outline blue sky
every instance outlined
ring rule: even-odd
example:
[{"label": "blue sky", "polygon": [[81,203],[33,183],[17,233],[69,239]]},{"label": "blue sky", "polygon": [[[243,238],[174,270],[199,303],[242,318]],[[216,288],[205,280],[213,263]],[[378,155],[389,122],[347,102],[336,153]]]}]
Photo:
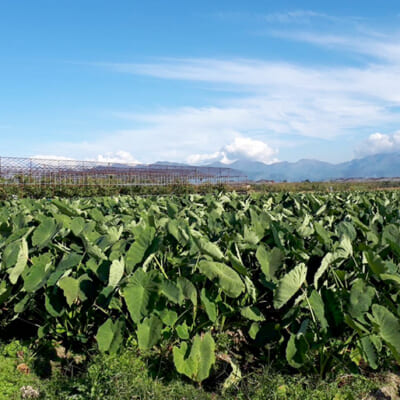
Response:
[{"label": "blue sky", "polygon": [[395,1],[325,1],[186,1],[22,0],[1,0],[0,5],[0,155],[62,157],[66,158],[150,162],[161,160],[197,163],[251,159],[267,163],[283,160],[293,161],[303,158],[314,158],[335,162],[380,152],[400,151],[400,4]]}]

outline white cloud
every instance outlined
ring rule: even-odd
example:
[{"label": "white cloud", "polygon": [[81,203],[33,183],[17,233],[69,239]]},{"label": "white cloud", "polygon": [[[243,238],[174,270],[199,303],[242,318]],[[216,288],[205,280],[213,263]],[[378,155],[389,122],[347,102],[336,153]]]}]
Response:
[{"label": "white cloud", "polygon": [[262,141],[244,137],[236,137],[233,142],[225,146],[219,151],[209,154],[194,154],[188,157],[187,161],[192,164],[206,164],[217,161],[228,164],[238,160],[247,160],[263,162],[263,163],[268,164],[279,161],[275,157],[277,150],[272,148],[266,143]]},{"label": "white cloud", "polygon": [[224,150],[227,154],[229,158],[240,159],[248,159],[262,162],[267,164],[278,161],[275,157],[277,150],[272,149],[268,144],[261,141],[243,137],[235,138],[234,142],[226,146],[225,146]]},{"label": "white cloud", "polygon": [[370,135],[367,140],[361,143],[356,150],[356,155],[359,157],[376,154],[396,152],[400,151],[400,131],[390,134],[375,133]]},{"label": "white cloud", "polygon": [[223,151],[218,151],[213,153],[207,154],[208,153],[202,154],[193,154],[187,157],[187,163],[194,165],[202,165],[209,164],[215,162],[220,162],[224,164],[229,164],[235,161],[236,160],[231,160],[227,157],[225,152]]},{"label": "white cloud", "polygon": [[132,164],[137,164],[139,163],[129,152],[120,150],[120,151],[113,152],[109,152],[104,154],[97,155],[96,159],[90,161],[106,162],[113,163],[120,163],[125,164],[123,163]]}]

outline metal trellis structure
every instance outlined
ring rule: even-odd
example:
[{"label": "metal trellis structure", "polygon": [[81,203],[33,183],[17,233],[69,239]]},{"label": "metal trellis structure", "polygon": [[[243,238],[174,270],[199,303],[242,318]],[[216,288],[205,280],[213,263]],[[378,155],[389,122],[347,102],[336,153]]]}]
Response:
[{"label": "metal trellis structure", "polygon": [[232,184],[243,183],[247,181],[247,176],[239,171],[228,168],[202,167],[179,165],[171,165],[159,163],[155,164],[128,164],[109,162],[46,159],[6,157],[0,157],[0,176],[1,184],[44,185],[56,186],[61,185],[71,185],[75,186],[96,185],[132,186],[137,185],[206,184]]}]

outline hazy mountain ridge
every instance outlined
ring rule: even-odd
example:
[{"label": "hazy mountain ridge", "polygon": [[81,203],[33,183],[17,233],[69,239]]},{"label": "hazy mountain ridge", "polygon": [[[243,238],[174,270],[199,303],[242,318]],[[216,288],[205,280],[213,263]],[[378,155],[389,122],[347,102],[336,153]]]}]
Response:
[{"label": "hazy mountain ridge", "polygon": [[[388,153],[378,154],[356,159],[346,162],[335,164],[312,159],[304,159],[294,162],[290,162],[284,161],[271,164],[265,164],[259,161],[243,160],[239,160],[229,164],[218,162],[200,166],[199,168],[205,167],[226,168],[232,169],[232,175],[244,174],[251,180],[255,181],[260,180],[287,181],[302,181],[306,180],[315,181],[322,181],[339,179],[360,178],[389,178],[400,177],[400,152]],[[164,161],[159,161],[147,166],[158,168],[163,166],[168,167],[181,167],[190,166],[187,164]],[[115,164],[115,166],[121,167],[125,167],[125,164]]]},{"label": "hazy mountain ridge", "polygon": [[208,165],[215,167],[227,167],[242,171],[252,180],[297,181],[309,180],[314,181],[355,178],[365,178],[400,177],[400,152],[392,153],[378,154],[361,158],[338,164],[334,164],[317,160],[307,159],[303,159],[296,162],[280,162],[267,165],[261,162],[244,160],[235,162],[228,165],[217,162]]}]

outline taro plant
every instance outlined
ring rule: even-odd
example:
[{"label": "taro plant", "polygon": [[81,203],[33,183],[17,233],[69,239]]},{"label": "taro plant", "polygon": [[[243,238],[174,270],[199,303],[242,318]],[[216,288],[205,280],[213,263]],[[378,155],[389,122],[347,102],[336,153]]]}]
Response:
[{"label": "taro plant", "polygon": [[[1,335],[31,335],[41,341],[55,340],[69,350],[85,352],[96,345],[101,352],[116,353],[130,337],[143,353],[156,349],[174,365],[177,372],[199,383],[207,379],[218,365],[217,359],[230,360],[236,376],[240,376],[241,364],[275,362],[290,368],[313,371],[323,375],[337,367],[355,369],[359,367],[375,369],[400,362],[400,320],[399,297],[400,275],[400,194],[393,192],[358,193],[242,195],[236,194],[187,195],[179,197],[117,197],[68,200],[5,200],[0,208],[0,303]],[[216,337],[224,333],[232,338],[232,348],[218,348]]]}]

